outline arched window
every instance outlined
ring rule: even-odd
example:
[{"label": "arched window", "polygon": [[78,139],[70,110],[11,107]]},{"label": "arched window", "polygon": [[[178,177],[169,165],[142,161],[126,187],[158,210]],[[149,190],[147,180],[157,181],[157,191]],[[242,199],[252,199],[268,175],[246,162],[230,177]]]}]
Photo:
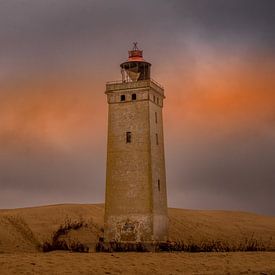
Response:
[{"label": "arched window", "polygon": [[125,95],[121,95],[120,97],[120,101],[125,101]]},{"label": "arched window", "polygon": [[132,94],[132,100],[136,100],[137,97],[136,94]]}]

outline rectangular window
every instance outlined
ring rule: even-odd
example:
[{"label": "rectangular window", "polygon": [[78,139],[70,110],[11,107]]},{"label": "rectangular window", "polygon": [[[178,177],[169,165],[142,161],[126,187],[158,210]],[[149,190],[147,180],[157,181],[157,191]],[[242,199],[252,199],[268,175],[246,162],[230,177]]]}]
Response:
[{"label": "rectangular window", "polygon": [[160,144],[159,143],[158,138],[158,134],[156,132],[156,145]]},{"label": "rectangular window", "polygon": [[160,191],[160,180],[158,178],[158,191]]},{"label": "rectangular window", "polygon": [[155,112],[155,123],[157,123],[157,112]]},{"label": "rectangular window", "polygon": [[121,95],[120,98],[121,101],[125,101],[125,95]]},{"label": "rectangular window", "polygon": [[126,143],[131,143],[132,137],[132,133],[130,132],[126,132]]}]

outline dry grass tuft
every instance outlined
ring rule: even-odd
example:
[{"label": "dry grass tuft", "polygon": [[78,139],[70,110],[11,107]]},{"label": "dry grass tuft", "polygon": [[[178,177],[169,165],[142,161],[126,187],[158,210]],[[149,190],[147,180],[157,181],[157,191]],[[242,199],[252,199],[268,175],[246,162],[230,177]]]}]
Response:
[{"label": "dry grass tuft", "polygon": [[85,245],[75,240],[71,241],[69,240],[68,242],[64,239],[61,238],[65,236],[71,231],[74,230],[78,230],[85,227],[89,227],[88,226],[87,222],[86,224],[83,219],[73,221],[70,219],[66,219],[64,223],[60,225],[58,229],[53,233],[51,241],[47,241],[42,244],[42,251],[44,252],[48,252],[56,250],[68,250],[74,252],[89,252],[89,248]]},{"label": "dry grass tuft", "polygon": [[171,242],[172,241],[162,242],[144,243],[140,242],[132,243],[124,243],[116,241],[105,243],[103,238],[100,238],[96,246],[96,252],[146,252],[150,251],[159,252],[220,252],[241,252],[264,251],[275,251],[263,242],[255,238],[253,233],[250,237],[245,238],[237,244],[221,240],[206,240],[198,242],[191,240],[187,242],[183,241]]}]

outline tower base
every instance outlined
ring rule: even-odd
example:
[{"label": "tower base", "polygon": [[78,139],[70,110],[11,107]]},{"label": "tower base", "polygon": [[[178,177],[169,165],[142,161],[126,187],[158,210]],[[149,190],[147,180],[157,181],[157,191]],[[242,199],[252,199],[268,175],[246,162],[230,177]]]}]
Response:
[{"label": "tower base", "polygon": [[169,241],[165,242],[114,242],[116,241],[110,242],[105,242],[102,238],[98,243],[96,247],[96,252],[153,252],[170,251],[169,246],[170,248],[170,243]]},{"label": "tower base", "polygon": [[167,241],[168,224],[166,215],[138,214],[119,215],[109,216],[105,222],[104,239],[107,242],[132,243],[130,244],[143,243],[149,243],[156,242]]}]

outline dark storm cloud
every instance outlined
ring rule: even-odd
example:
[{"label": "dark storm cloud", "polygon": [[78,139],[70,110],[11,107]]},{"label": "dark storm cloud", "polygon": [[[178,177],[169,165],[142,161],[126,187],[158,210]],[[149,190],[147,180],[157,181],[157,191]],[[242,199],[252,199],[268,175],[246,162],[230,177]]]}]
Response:
[{"label": "dark storm cloud", "polygon": [[[182,190],[191,196],[187,199],[187,203],[179,199],[176,204],[181,202],[187,207],[191,200],[195,201],[194,205],[199,208],[205,208],[205,202],[201,193],[207,197],[210,193],[213,197],[208,202],[207,208],[219,208],[219,205],[223,205],[223,208],[232,209],[244,209],[248,208],[255,212],[273,214],[275,213],[275,206],[272,202],[274,198],[275,188],[275,175],[274,171],[275,159],[275,142],[263,137],[259,137],[252,135],[242,141],[238,138],[216,142],[207,140],[205,144],[199,145],[194,142],[191,148],[186,144],[178,144],[179,152],[175,152],[173,148],[170,148],[167,158],[168,166],[168,172],[170,180],[176,184],[170,188],[175,192],[178,190]],[[196,198],[199,193],[200,199]],[[169,171],[175,172],[171,175]],[[225,199],[230,200],[228,204]],[[182,178],[182,181],[177,180]]]},{"label": "dark storm cloud", "polygon": [[[153,27],[155,32],[161,21],[158,17],[163,15],[164,10],[160,13],[156,14],[151,12],[156,3],[147,3],[143,5],[139,2],[119,1],[113,2],[105,1],[73,1],[18,1],[10,2],[2,1],[0,11],[1,59],[6,59],[10,58],[18,64],[23,60],[23,63],[32,66],[45,66],[52,62],[56,65],[60,61],[64,63],[67,58],[74,58],[74,56],[81,56],[83,51],[94,58],[99,58],[103,59],[111,53],[114,46],[122,45],[127,40],[127,48],[129,44],[126,36],[130,36],[130,42],[135,35],[139,35],[145,31],[151,31]],[[124,36],[124,41],[120,41]]]},{"label": "dark storm cloud", "polygon": [[[253,1],[189,1],[128,1],[124,0],[112,1],[89,1],[63,0],[36,1],[32,0],[6,1],[1,0],[0,5],[0,63],[1,67],[0,79],[4,81],[11,73],[14,78],[15,74],[28,76],[31,71],[53,72],[61,70],[79,70],[83,67],[90,67],[91,74],[104,73],[111,75],[116,70],[116,62],[104,66],[105,61],[113,59],[114,55],[121,61],[133,41],[140,41],[141,46],[145,47],[147,56],[154,56],[155,51],[162,56],[162,60],[155,58],[154,63],[156,68],[160,68],[161,62],[177,60],[179,48],[188,57],[188,50],[185,45],[189,43],[190,35],[202,40],[209,45],[218,45],[220,50],[235,50],[249,53],[256,47],[260,47],[274,51],[274,30],[275,25],[274,12],[274,1],[263,0]],[[169,56],[165,54],[169,51]]]},{"label": "dark storm cloud", "polygon": [[[102,202],[104,189],[105,154],[101,150],[87,146],[82,150],[65,152],[36,141],[37,148],[33,149],[33,145],[21,144],[20,150],[6,150],[2,147],[0,159],[0,183],[1,189],[0,198],[1,207],[11,207],[28,205],[32,205],[34,200],[40,205],[42,201],[51,202],[58,198],[59,202],[66,202],[67,197],[72,202],[82,201],[85,202]],[[4,194],[10,194],[9,200]],[[19,198],[15,195],[19,193]],[[41,199],[40,203],[37,197]],[[20,203],[24,201],[25,204]]]},{"label": "dark storm cloud", "polygon": [[171,1],[172,5],[174,5],[174,10],[178,17],[180,18],[178,22],[186,20],[198,26],[197,31],[200,31],[200,34],[209,39],[224,40],[235,38],[239,41],[251,37],[255,38],[255,43],[259,38],[259,42],[263,45],[274,47],[275,36],[274,32],[275,22],[274,14],[275,10],[275,2],[272,0],[233,0],[229,1],[225,0],[193,0],[191,1]]},{"label": "dark storm cloud", "polygon": [[[48,67],[52,69],[60,63],[62,64],[75,57],[79,58],[83,52],[94,59],[106,58],[114,53],[118,54],[122,53],[132,40],[138,39],[142,41],[146,40],[147,48],[155,47],[155,50],[162,47],[166,48],[174,43],[178,44],[177,39],[185,37],[185,33],[192,32],[208,41],[208,43],[231,42],[230,47],[239,47],[235,43],[245,41],[247,48],[257,45],[273,48],[275,36],[274,32],[275,22],[274,15],[275,5],[274,1],[263,0],[239,1],[212,0],[178,1],[84,1],[69,0],[65,1],[60,0],[38,1],[31,0],[7,1],[1,0],[0,5],[0,40],[1,46],[0,55],[2,62],[14,62],[19,66],[29,65],[31,67]],[[247,40],[254,44],[248,44]]]}]

